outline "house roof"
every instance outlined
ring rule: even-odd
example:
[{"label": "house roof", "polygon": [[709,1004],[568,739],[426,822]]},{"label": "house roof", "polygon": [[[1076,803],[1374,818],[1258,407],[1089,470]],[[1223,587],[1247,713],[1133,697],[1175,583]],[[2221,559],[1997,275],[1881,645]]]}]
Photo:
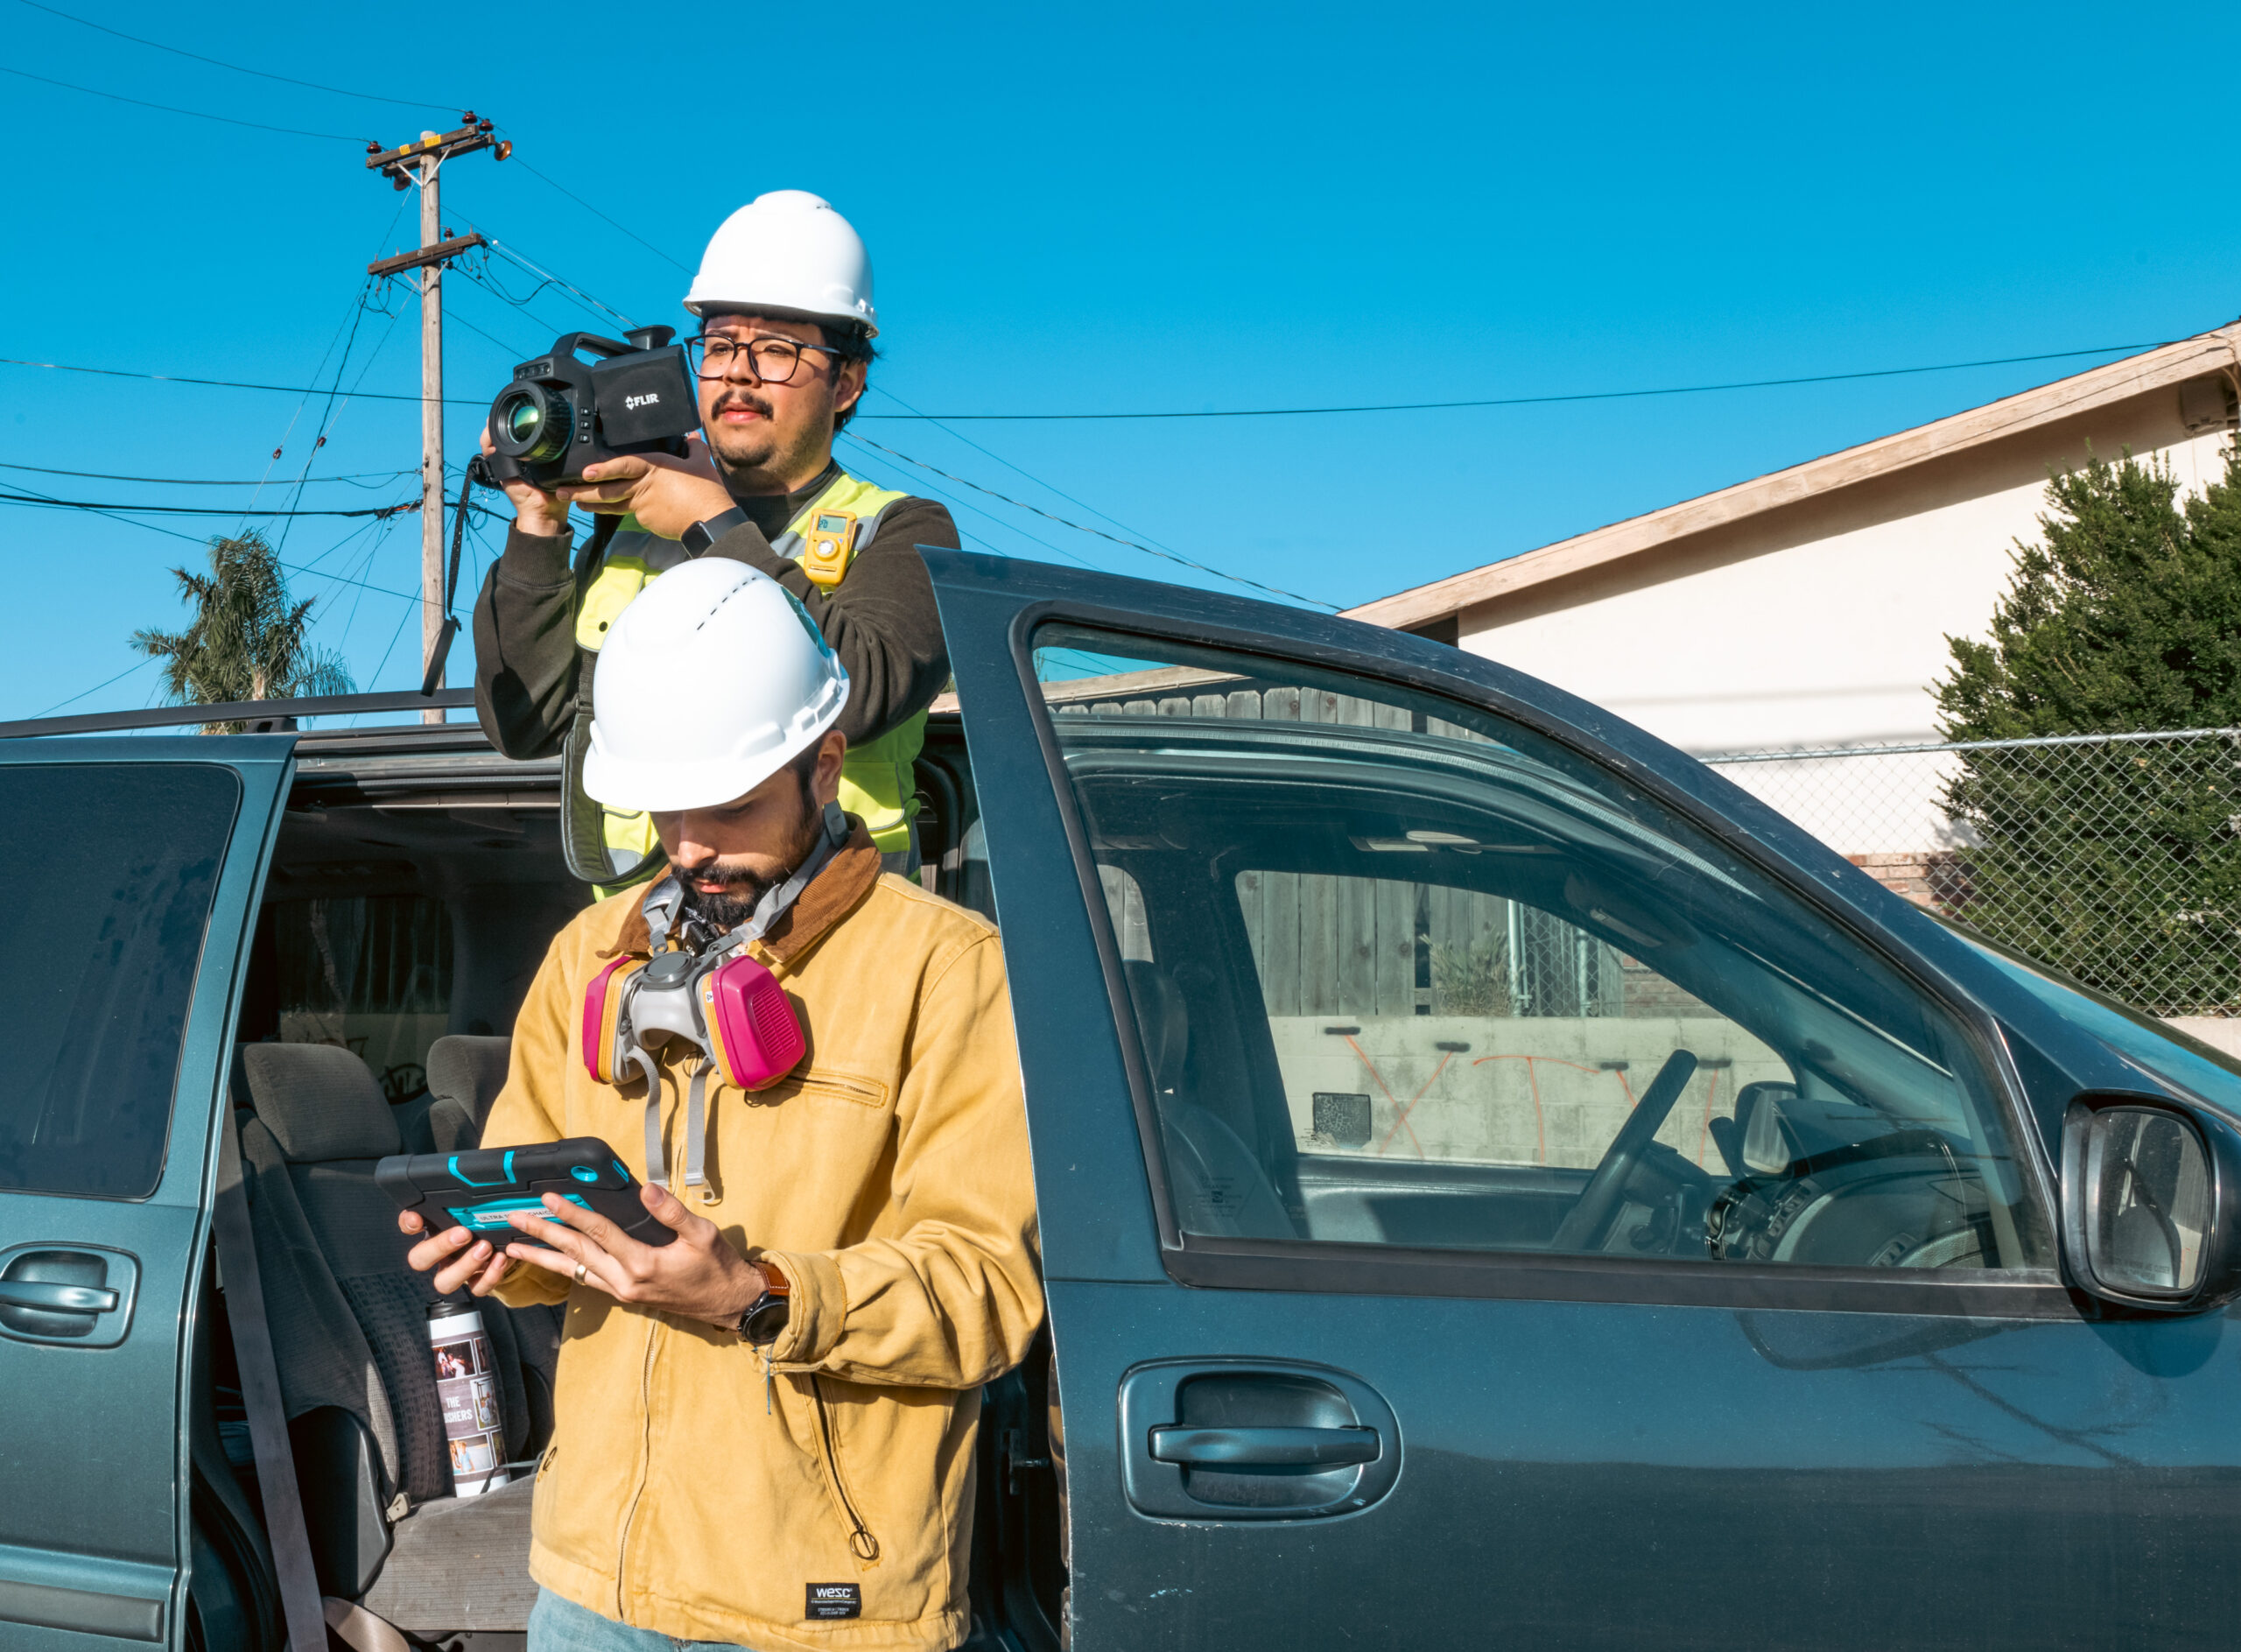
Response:
[{"label": "house roof", "polygon": [[2215,372],[2241,374],[2241,320],[2222,327],[1913,428],[1348,609],[1345,615],[1399,629],[1418,627],[1491,600],[1597,566],[1645,554],[1750,517],[1965,451]]}]

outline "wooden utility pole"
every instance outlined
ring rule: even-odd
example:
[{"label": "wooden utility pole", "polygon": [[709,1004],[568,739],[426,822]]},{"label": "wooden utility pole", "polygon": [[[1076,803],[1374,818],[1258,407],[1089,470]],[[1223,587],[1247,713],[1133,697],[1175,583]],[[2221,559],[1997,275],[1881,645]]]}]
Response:
[{"label": "wooden utility pole", "polygon": [[[439,173],[446,159],[488,147],[501,161],[510,153],[510,143],[495,138],[491,121],[479,120],[470,109],[462,116],[462,128],[448,133],[424,132],[418,140],[388,151],[369,144],[367,167],[386,173],[398,190],[418,185],[420,190],[420,245],[418,252],[376,261],[368,273],[384,278],[418,268],[421,304],[422,425],[421,494],[423,597],[423,664],[432,687],[444,685],[436,650],[446,642],[444,552],[445,484],[441,278],[447,259],[484,242],[479,234],[455,239],[441,225]],[[425,723],[444,722],[444,711],[433,708],[422,714]]]}]

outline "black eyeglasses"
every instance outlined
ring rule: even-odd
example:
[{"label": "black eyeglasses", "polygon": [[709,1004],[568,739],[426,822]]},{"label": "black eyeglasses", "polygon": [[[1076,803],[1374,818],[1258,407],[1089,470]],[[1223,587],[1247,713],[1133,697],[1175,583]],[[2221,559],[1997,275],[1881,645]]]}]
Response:
[{"label": "black eyeglasses", "polygon": [[756,334],[741,341],[721,334],[700,334],[686,341],[687,357],[697,376],[706,379],[728,378],[743,355],[745,366],[755,382],[770,384],[790,383],[798,372],[804,350],[818,350],[838,360],[846,358],[843,350],[782,336]]}]

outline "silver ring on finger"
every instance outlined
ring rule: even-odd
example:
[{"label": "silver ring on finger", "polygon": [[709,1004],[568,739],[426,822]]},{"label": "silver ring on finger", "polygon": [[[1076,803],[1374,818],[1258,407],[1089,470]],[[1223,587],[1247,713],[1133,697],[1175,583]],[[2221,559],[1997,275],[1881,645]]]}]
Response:
[{"label": "silver ring on finger", "polygon": [[587,1269],[587,1265],[580,1261],[574,1269],[573,1277],[576,1283],[580,1284],[586,1283]]}]

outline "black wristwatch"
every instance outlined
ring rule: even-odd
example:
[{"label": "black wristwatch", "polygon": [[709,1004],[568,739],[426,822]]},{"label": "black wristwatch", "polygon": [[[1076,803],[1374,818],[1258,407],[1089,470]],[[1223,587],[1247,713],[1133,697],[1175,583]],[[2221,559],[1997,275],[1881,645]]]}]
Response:
[{"label": "black wristwatch", "polygon": [[689,555],[697,558],[704,554],[719,538],[749,520],[745,511],[737,506],[689,526],[680,535],[680,542]]},{"label": "black wristwatch", "polygon": [[785,1327],[790,1320],[790,1284],[774,1265],[766,1261],[758,1265],[765,1276],[766,1289],[742,1314],[735,1327],[736,1334],[753,1346],[769,1346]]}]

